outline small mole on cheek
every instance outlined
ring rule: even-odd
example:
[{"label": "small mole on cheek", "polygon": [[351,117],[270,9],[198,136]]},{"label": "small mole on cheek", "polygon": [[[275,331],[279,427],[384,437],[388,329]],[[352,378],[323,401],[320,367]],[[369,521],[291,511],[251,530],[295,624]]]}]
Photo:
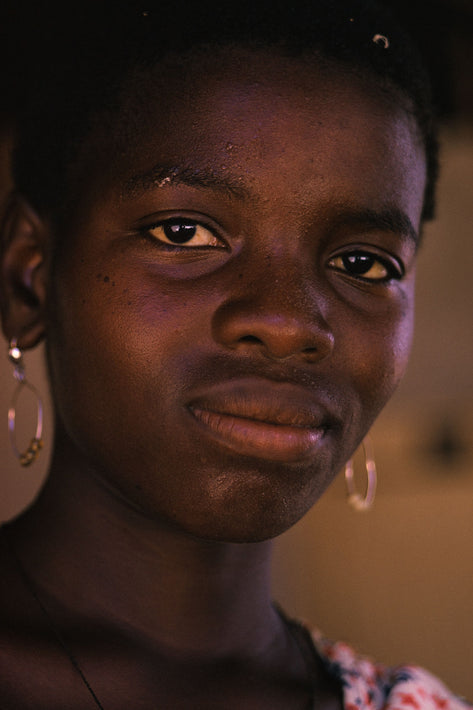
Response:
[{"label": "small mole on cheek", "polygon": [[105,276],[103,279],[103,281],[104,283],[108,283],[110,280],[109,276]]}]

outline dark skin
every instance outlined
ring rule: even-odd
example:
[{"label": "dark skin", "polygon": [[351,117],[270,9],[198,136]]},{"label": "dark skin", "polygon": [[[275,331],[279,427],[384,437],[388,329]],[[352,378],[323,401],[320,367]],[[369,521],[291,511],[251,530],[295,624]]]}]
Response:
[{"label": "dark skin", "polygon": [[[301,59],[235,48],[189,58],[187,80],[170,60],[148,78],[146,93],[126,91],[120,131],[96,129],[72,175],[73,200],[56,259],[51,258],[54,229],[21,199],[13,200],[7,223],[8,246],[4,258],[3,324],[6,338],[16,336],[26,349],[45,336],[57,419],[54,454],[49,479],[37,503],[10,527],[9,538],[104,708],[256,708],[307,708],[313,684],[320,708],[340,707],[341,690],[315,662],[311,681],[301,651],[272,605],[269,580],[270,540],[296,522],[318,498],[359,443],[403,375],[411,337],[415,257],[425,181],[425,159],[412,118],[374,84]],[[5,641],[1,651],[2,693],[7,708],[60,708],[94,708],[93,701],[4,553],[5,557],[0,596]]]}]

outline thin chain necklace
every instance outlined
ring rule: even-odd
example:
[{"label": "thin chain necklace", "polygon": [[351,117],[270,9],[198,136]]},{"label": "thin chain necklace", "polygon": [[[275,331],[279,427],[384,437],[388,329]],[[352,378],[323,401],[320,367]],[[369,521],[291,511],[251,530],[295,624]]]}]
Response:
[{"label": "thin chain necklace", "polygon": [[[60,630],[55,623],[52,617],[41,600],[35,588],[34,584],[26,572],[21,562],[9,541],[7,533],[4,527],[2,529],[3,536],[6,546],[26,589],[35,601],[53,633],[57,641],[82,681],[98,709],[105,710],[97,697],[74,655],[70,650],[67,645]],[[313,663],[314,659],[309,657],[310,655],[308,644],[301,638],[301,634],[307,635],[305,628],[287,618],[283,611],[276,604],[276,610],[284,624],[290,635],[294,640],[306,666],[308,676],[314,686],[315,674]],[[314,706],[314,695],[313,692],[306,710],[312,710]]]}]

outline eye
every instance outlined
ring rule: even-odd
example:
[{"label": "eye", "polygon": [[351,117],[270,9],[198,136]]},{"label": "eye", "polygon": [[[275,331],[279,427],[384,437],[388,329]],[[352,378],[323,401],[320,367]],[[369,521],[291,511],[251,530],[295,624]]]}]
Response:
[{"label": "eye", "polygon": [[172,218],[146,229],[147,233],[160,242],[178,247],[225,247],[223,241],[215,236],[211,230],[193,220],[182,218]]},{"label": "eye", "polygon": [[403,274],[400,265],[387,258],[385,259],[366,251],[357,250],[335,256],[329,260],[328,265],[335,270],[345,273],[361,280],[376,282],[387,282],[393,279],[401,279]]}]

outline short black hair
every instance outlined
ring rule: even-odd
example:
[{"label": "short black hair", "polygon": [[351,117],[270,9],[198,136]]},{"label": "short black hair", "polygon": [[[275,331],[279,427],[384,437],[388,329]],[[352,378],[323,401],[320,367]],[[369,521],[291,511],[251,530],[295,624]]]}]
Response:
[{"label": "short black hair", "polygon": [[418,126],[425,150],[427,165],[427,180],[422,218],[432,219],[438,164],[438,150],[429,79],[412,39],[397,24],[388,11],[370,0],[222,0],[218,4],[213,0],[146,0],[142,2],[115,0],[114,4],[63,4],[52,13],[42,10],[32,23],[30,30],[40,37],[23,77],[27,90],[18,101],[17,120],[18,136],[13,162],[15,184],[40,212],[58,212],[67,202],[68,168],[77,158],[90,129],[92,116],[117,105],[119,93],[126,76],[136,67],[152,67],[169,52],[187,52],[200,45],[224,45],[274,46],[294,56],[312,51],[329,60],[343,64],[359,74],[370,76],[398,95],[405,97]]}]

